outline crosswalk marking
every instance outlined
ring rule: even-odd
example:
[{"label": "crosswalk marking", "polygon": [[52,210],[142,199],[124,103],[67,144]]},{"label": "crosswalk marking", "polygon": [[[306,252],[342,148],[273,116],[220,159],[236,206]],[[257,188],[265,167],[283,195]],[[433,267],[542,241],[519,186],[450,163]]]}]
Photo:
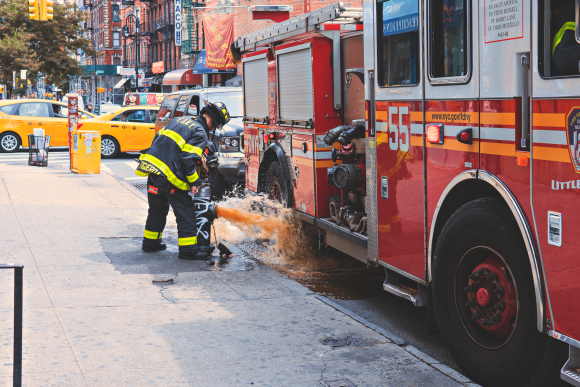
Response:
[{"label": "crosswalk marking", "polygon": [[124,178],[124,180],[135,180],[142,179],[146,180],[148,178],[146,177],[127,177],[129,178]]}]

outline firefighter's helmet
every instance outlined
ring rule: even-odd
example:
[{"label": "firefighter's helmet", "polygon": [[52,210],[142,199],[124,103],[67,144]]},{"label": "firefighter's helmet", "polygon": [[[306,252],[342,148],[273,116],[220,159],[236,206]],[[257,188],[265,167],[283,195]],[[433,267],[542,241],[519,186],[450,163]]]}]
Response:
[{"label": "firefighter's helmet", "polygon": [[230,115],[225,104],[221,102],[210,102],[205,99],[205,106],[201,112],[202,114],[208,112],[212,117],[215,123],[216,127],[220,127],[226,124],[230,121]]}]

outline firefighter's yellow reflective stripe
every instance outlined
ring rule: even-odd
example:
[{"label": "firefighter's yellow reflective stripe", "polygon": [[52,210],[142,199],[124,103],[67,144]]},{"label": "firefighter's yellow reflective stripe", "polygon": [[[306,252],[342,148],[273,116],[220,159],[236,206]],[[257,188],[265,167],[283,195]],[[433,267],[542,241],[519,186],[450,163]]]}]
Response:
[{"label": "firefighter's yellow reflective stripe", "polygon": [[197,179],[198,181],[199,176],[198,176],[197,172],[194,172],[192,175],[188,176],[186,176],[188,181],[191,183],[194,183]]},{"label": "firefighter's yellow reflective stripe", "polygon": [[187,237],[185,238],[178,238],[178,246],[186,246],[193,245],[197,244],[197,237]]},{"label": "firefighter's yellow reflective stripe", "polygon": [[168,166],[161,161],[155,157],[149,154],[143,154],[140,158],[140,160],[146,161],[150,163],[159,169],[166,177],[168,181],[176,187],[180,189],[185,191],[189,190],[188,184],[181,180],[172,172]]},{"label": "firefighter's yellow reflective stripe", "polygon": [[145,229],[144,236],[145,238],[154,240],[161,239],[162,237],[162,232],[154,232],[146,230]]},{"label": "firefighter's yellow reflective stripe", "polygon": [[555,49],[560,42],[564,34],[567,30],[570,30],[575,31],[575,22],[569,21],[571,22],[566,22],[556,34],[553,39],[552,52],[552,56],[554,53]]},{"label": "firefighter's yellow reflective stripe", "polygon": [[137,169],[136,168],[135,173],[136,175],[146,177],[150,174],[149,173],[141,171]]},{"label": "firefighter's yellow reflective stripe", "polygon": [[183,149],[181,150],[188,153],[192,153],[196,154],[201,157],[203,150],[200,148],[186,143],[181,149]]},{"label": "firefighter's yellow reflective stripe", "polygon": [[187,144],[185,140],[177,133],[171,130],[167,129],[163,129],[159,131],[159,135],[163,135],[168,137],[175,141],[181,150],[185,152],[197,154],[200,157],[203,151],[201,148],[197,147]]}]

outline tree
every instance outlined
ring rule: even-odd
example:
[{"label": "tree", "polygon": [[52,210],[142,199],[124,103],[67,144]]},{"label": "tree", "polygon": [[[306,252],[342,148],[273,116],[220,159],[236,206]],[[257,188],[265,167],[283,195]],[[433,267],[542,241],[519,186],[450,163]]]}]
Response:
[{"label": "tree", "polygon": [[11,84],[12,72],[27,68],[31,79],[35,79],[39,72],[46,76],[45,84],[54,84],[66,92],[68,88],[68,80],[70,76],[81,75],[85,74],[85,70],[78,62],[76,55],[81,51],[90,56],[95,55],[91,41],[84,37],[84,23],[88,18],[88,13],[73,4],[67,3],[63,5],[54,2],[54,18],[50,21],[29,20],[28,15],[28,0],[4,0],[0,10],[0,67],[0,83]]}]

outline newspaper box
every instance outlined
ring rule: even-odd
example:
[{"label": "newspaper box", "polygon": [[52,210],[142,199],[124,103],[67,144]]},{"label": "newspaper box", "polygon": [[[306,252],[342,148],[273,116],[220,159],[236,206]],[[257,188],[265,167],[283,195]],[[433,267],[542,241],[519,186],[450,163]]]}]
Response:
[{"label": "newspaper box", "polygon": [[72,134],[71,171],[80,174],[100,174],[101,146],[100,132],[96,131],[82,130],[74,130]]}]

